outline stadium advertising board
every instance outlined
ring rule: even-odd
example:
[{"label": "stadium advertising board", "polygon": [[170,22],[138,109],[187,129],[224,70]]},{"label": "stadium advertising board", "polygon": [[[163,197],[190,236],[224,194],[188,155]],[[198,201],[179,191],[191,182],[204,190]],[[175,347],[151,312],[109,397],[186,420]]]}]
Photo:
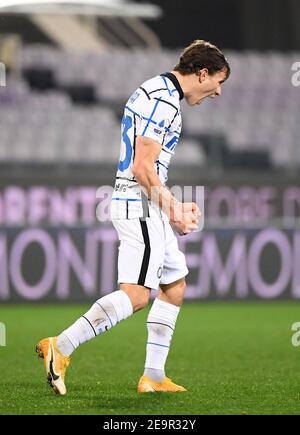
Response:
[{"label": "stadium advertising board", "polygon": [[[100,224],[96,219],[95,209],[101,199],[96,198],[97,186],[77,186],[67,185],[63,187],[31,184],[25,187],[20,185],[4,185],[0,192],[0,301],[45,301],[92,300],[117,288],[117,254],[118,244],[117,235],[110,222]],[[214,299],[257,299],[300,298],[300,226],[300,188],[293,185],[279,186],[249,185],[236,188],[226,185],[216,185],[206,189],[205,223],[204,231],[178,238],[182,250],[185,254],[190,272],[188,279],[187,298]]]}]

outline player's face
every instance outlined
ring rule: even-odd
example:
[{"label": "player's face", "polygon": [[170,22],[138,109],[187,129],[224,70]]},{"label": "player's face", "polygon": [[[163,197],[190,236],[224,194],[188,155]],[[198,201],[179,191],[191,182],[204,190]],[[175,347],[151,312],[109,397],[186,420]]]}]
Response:
[{"label": "player's face", "polygon": [[208,97],[214,98],[221,95],[221,87],[222,83],[226,80],[226,72],[220,71],[212,75],[209,75],[207,69],[204,69],[200,71],[192,93],[189,96],[187,100],[188,104],[192,106],[201,104],[204,99]]}]

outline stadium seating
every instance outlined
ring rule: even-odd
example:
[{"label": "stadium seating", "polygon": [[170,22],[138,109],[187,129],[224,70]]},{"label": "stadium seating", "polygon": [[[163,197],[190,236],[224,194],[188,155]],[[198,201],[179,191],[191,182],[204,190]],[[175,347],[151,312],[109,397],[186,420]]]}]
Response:
[{"label": "stadium seating", "polygon": [[[20,74],[9,78],[6,88],[0,88],[0,161],[37,162],[53,162],[62,160],[66,162],[115,162],[119,154],[120,120],[123,105],[132,91],[144,81],[157,73],[167,71],[176,63],[180,51],[162,50],[125,50],[115,49],[109,52],[96,52],[80,54],[64,52],[48,45],[27,45],[21,52],[18,65]],[[222,98],[207,100],[198,108],[191,108],[183,103],[183,139],[177,150],[181,157],[176,159],[177,165],[205,164],[208,152],[200,139],[207,135],[221,137],[229,152],[262,152],[268,154],[274,167],[288,167],[300,164],[300,130],[299,119],[300,105],[299,90],[291,85],[291,66],[300,56],[296,53],[281,54],[276,52],[259,53],[255,52],[236,53],[227,51],[226,55],[231,65],[232,73],[229,81],[224,84]],[[36,81],[40,72],[43,78],[40,86]],[[184,145],[189,151],[181,154]]]}]

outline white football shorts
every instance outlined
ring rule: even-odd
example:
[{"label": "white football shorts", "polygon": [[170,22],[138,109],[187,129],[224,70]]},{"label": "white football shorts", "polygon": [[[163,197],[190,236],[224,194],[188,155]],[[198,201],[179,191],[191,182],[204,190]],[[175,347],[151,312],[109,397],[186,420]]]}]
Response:
[{"label": "white football shorts", "polygon": [[168,220],[157,217],[152,218],[149,217],[140,219],[112,219],[113,224],[118,233],[120,242],[118,260],[118,283],[127,283],[140,285],[154,289],[158,289],[160,284],[169,284],[186,276],[188,273],[184,254],[178,249],[178,242],[173,230]]}]

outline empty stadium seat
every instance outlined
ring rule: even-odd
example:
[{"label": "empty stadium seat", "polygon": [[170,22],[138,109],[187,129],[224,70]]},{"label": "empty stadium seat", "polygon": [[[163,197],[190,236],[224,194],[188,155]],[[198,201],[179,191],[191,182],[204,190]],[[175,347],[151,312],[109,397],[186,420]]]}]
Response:
[{"label": "empty stadium seat", "polygon": [[[42,44],[24,46],[19,59],[19,69],[26,73],[22,76],[8,77],[7,86],[0,89],[0,161],[14,160],[51,161],[82,161],[87,162],[115,161],[118,157],[120,134],[120,116],[122,106],[137,86],[152,76],[171,69],[177,62],[180,50],[129,50],[113,49],[109,52],[70,53]],[[291,85],[291,65],[300,58],[299,53],[256,52],[252,51],[240,53],[228,50],[225,54],[231,66],[231,77],[223,86],[221,98],[208,99],[198,108],[190,108],[183,102],[183,136],[176,152],[175,163],[192,164],[196,161],[205,164],[207,149],[198,144],[198,140],[193,138],[209,135],[224,136],[229,152],[250,151],[269,153],[274,166],[287,167],[291,164],[300,164],[299,142],[300,130],[299,120],[300,102],[298,90]],[[39,71],[49,71],[40,84],[35,84]],[[93,103],[89,107],[85,103]]]}]

